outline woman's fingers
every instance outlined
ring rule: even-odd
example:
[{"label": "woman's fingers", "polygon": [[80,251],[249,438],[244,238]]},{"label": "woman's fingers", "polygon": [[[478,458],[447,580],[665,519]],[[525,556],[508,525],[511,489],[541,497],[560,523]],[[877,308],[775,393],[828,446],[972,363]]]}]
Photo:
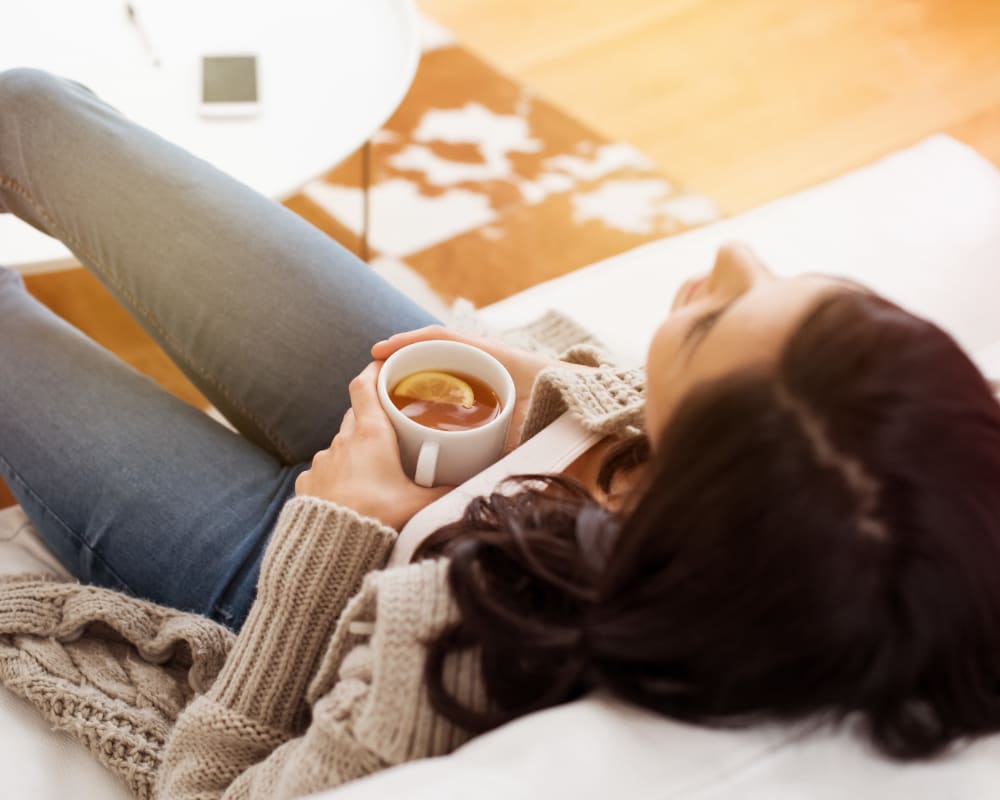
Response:
[{"label": "woman's fingers", "polygon": [[442,325],[432,325],[414,330],[400,333],[374,344],[371,350],[372,357],[378,360],[384,360],[397,350],[414,342],[430,340],[446,340],[468,342],[468,338],[455,333]]},{"label": "woman's fingers", "polygon": [[353,408],[348,408],[344,415],[339,431],[341,434],[348,435],[353,431],[355,424],[355,416]]},{"label": "woman's fingers", "polygon": [[376,385],[376,379],[381,365],[381,361],[373,361],[356,377],[349,383],[349,391],[353,413],[351,418],[359,424],[364,425],[374,423],[381,423],[385,421],[385,415],[378,400]]}]

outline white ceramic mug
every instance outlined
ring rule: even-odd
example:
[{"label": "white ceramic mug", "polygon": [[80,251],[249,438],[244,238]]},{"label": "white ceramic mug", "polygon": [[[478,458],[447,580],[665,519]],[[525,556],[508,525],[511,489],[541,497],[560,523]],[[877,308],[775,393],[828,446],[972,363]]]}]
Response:
[{"label": "white ceramic mug", "polygon": [[[513,380],[502,364],[489,354],[473,346],[453,341],[436,340],[413,343],[393,353],[383,364],[377,379],[378,397],[396,432],[404,471],[422,486],[446,485],[457,486],[498,460],[502,453],[514,407],[515,391]],[[445,431],[424,426],[407,417],[391,401],[389,391],[404,377],[423,370],[463,373],[482,380],[495,391],[500,402],[500,414],[485,425],[460,431]]]}]

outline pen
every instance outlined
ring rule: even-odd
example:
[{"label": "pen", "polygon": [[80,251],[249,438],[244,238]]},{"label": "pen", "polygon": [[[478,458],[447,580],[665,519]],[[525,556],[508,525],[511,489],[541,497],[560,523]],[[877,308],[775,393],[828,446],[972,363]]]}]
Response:
[{"label": "pen", "polygon": [[132,2],[126,2],[127,13],[129,20],[134,26],[139,35],[142,40],[144,45],[153,61],[153,66],[160,67],[160,59],[156,53],[150,38],[148,34],[139,21],[137,12]]}]

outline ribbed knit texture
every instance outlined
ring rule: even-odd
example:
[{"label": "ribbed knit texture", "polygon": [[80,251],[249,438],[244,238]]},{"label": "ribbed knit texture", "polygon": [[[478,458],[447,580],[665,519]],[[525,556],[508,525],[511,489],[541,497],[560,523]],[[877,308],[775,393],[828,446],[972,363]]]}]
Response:
[{"label": "ribbed knit texture", "polygon": [[520,435],[522,442],[536,434],[553,420],[569,409],[588,430],[610,436],[633,436],[644,432],[643,410],[646,378],[642,368],[617,368],[600,341],[575,321],[559,312],[551,310],[535,321],[511,331],[503,331],[486,323],[469,302],[460,300],[452,306],[447,326],[467,334],[502,340],[513,346],[557,356],[567,363],[599,368],[598,373],[584,373],[558,368],[547,369],[540,373],[533,388],[530,404]]},{"label": "ribbed knit texture", "polygon": [[[305,702],[306,690],[329,643],[341,611],[359,589],[366,574],[383,566],[397,533],[375,520],[336,505],[306,496],[286,503],[262,562],[257,599],[215,684],[181,713],[166,748],[158,795],[171,798],[236,797],[293,797],[309,792],[314,780],[332,786],[384,765],[373,755],[367,758],[342,725],[328,726],[310,736],[300,736],[308,726],[309,709]],[[286,746],[271,759],[266,756],[287,741]],[[331,691],[330,703],[344,702]]]},{"label": "ribbed knit texture", "polygon": [[305,690],[336,624],[339,612],[359,589],[366,574],[383,566],[397,535],[394,530],[328,502],[305,497],[286,503],[264,558],[258,585],[258,596],[242,630],[230,661],[208,693],[213,700],[249,717],[283,730],[298,730],[304,726],[308,710],[303,701]]},{"label": "ribbed knit texture", "polygon": [[520,435],[521,441],[531,438],[558,416],[569,410],[585,429],[608,436],[635,436],[644,430],[643,412],[646,380],[644,371],[638,368],[616,368],[604,361],[603,353],[595,346],[580,345],[565,351],[562,356],[564,361],[596,368],[585,372],[558,367],[548,368],[540,372],[533,387],[529,408]]},{"label": "ribbed knit texture", "polygon": [[[109,590],[37,578],[0,580],[0,681],[36,706],[56,726],[71,732],[126,782],[136,796],[187,800],[215,798],[293,798],[317,792],[409,760],[450,753],[469,736],[439,716],[430,705],[423,679],[427,643],[459,617],[447,584],[448,562],[440,559],[383,571],[397,532],[347,508],[306,496],[285,504],[263,558],[256,600],[238,637],[206,618],[160,607]],[[524,341],[540,333],[571,362],[600,368],[586,372],[567,367],[544,370],[535,384],[522,442],[569,408],[587,428],[617,437],[640,431],[644,382],[640,371],[615,369],[576,324],[551,313],[532,326]],[[461,700],[480,709],[486,706],[476,650],[449,657],[443,675],[446,688]]]}]

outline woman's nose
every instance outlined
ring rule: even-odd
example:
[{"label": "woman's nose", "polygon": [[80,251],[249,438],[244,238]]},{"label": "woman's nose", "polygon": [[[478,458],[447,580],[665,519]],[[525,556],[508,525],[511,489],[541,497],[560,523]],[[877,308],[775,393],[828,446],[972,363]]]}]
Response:
[{"label": "woman's nose", "polygon": [[727,242],[720,246],[709,280],[709,290],[734,296],[747,291],[760,282],[774,279],[773,273],[766,267],[749,246],[741,242]]}]

